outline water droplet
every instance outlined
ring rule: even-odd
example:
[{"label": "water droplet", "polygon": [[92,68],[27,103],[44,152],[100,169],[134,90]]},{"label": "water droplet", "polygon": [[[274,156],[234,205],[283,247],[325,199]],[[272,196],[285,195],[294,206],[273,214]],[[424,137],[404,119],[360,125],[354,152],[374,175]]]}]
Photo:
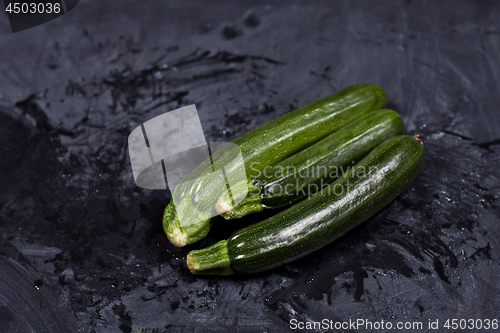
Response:
[{"label": "water droplet", "polygon": [[37,290],[41,290],[40,289],[43,285],[43,283],[44,285],[43,280],[39,279],[34,281],[34,285]]}]

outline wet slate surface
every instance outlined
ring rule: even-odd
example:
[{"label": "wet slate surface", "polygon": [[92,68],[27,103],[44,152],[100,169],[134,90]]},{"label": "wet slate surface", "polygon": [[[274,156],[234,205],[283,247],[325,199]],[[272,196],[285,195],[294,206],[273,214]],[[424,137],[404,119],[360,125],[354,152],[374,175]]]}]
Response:
[{"label": "wet slate surface", "polygon": [[[449,318],[497,318],[500,299],[499,265],[500,127],[500,6],[497,2],[436,1],[389,1],[383,6],[371,1],[319,2],[214,2],[208,7],[193,1],[87,1],[60,19],[14,35],[4,20],[0,24],[0,332],[69,332],[152,332],[289,331],[289,319],[304,321],[364,319],[372,321],[443,321]],[[144,190],[135,186],[128,159],[127,138],[130,131],[143,122],[169,110],[196,103],[208,141],[228,141],[280,115],[360,81],[380,84],[389,94],[388,106],[401,113],[409,134],[420,134],[425,143],[426,165],[414,184],[388,207],[346,237],[308,257],[280,269],[256,276],[227,278],[191,276],[184,263],[188,250],[208,245],[231,233],[231,225],[216,226],[204,241],[187,249],[172,248],[162,231],[161,215],[170,193]],[[253,223],[263,215],[244,221]]]}]

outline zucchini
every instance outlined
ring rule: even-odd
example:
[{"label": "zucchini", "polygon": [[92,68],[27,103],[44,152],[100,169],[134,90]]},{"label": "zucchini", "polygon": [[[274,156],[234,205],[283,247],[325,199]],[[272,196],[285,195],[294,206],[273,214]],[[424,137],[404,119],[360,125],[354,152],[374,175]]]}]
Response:
[{"label": "zucchini", "polygon": [[[358,84],[347,88],[335,94],[316,102],[288,113],[249,132],[232,142],[240,148],[247,172],[247,176],[253,179],[256,175],[248,172],[263,170],[266,166],[275,164],[307,147],[346,125],[353,120],[373,110],[379,109],[386,104],[386,94],[381,87],[370,84]],[[215,204],[220,195],[221,181],[224,186],[224,179],[212,176],[212,164],[200,166],[175,187],[173,197],[180,198],[177,202],[177,208],[173,199],[164,211],[163,224],[164,230],[172,244],[179,247],[196,242],[205,236],[210,228],[211,217],[215,215]],[[222,157],[218,162],[224,166],[226,173],[231,174],[231,170],[227,170],[226,166],[231,164],[230,158],[224,159],[224,148],[217,152]]]},{"label": "zucchini", "polygon": [[236,189],[237,193],[248,193],[237,205],[233,205],[234,197],[230,197],[226,191],[217,202],[216,211],[226,219],[237,219],[249,214],[268,209],[282,208],[293,204],[309,196],[351,169],[360,160],[381,143],[387,139],[394,136],[404,134],[404,125],[400,116],[392,110],[383,109],[371,112],[357,119],[338,131],[275,165],[266,167],[256,178],[241,182],[239,186],[247,186],[247,191]]},{"label": "zucchini", "polygon": [[424,163],[425,157],[423,146],[417,137],[402,135],[386,140],[371,152],[356,165],[351,173],[343,176],[319,193],[270,218],[237,231],[227,240],[221,241],[207,248],[190,252],[187,257],[187,266],[193,274],[215,274],[228,275],[236,273],[250,274],[267,270],[287,263],[304,256],[330,243],[369,218],[388,204],[408,186],[419,173]]}]

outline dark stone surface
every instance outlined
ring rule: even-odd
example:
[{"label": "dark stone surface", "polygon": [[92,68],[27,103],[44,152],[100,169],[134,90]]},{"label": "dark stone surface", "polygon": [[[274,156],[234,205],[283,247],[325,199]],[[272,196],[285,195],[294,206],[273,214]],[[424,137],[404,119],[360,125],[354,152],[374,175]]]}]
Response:
[{"label": "dark stone surface", "polygon": [[[372,321],[422,321],[456,319],[497,318],[500,301],[499,263],[500,129],[500,5],[493,1],[397,1],[377,2],[370,1],[306,2],[211,2],[175,1],[87,0],[59,19],[13,35],[5,19],[0,24],[0,331],[95,332],[288,332],[290,319],[347,321],[362,318]],[[308,257],[268,273],[250,277],[212,278],[191,276],[184,263],[188,250],[205,246],[231,234],[227,224],[215,228],[203,242],[185,249],[172,248],[162,230],[161,216],[170,194],[139,189],[133,181],[127,150],[127,135],[139,124],[169,110],[196,103],[208,141],[231,140],[269,120],[360,81],[379,84],[388,92],[389,106],[402,114],[408,133],[422,135],[427,155],[425,168],[411,187],[383,211],[344,238]],[[264,216],[253,216],[251,223]]]}]

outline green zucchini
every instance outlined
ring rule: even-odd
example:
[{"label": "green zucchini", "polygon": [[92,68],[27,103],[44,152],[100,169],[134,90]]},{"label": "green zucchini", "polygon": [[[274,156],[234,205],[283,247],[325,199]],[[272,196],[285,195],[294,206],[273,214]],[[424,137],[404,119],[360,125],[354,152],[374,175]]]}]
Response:
[{"label": "green zucchini", "polygon": [[424,163],[425,157],[423,146],[417,137],[404,135],[391,138],[381,144],[354,166],[353,172],[343,176],[319,193],[270,218],[237,231],[227,240],[221,241],[207,248],[190,252],[187,257],[187,266],[193,274],[215,274],[228,275],[236,273],[250,274],[267,270],[285,264],[310,253],[330,243],[350,230],[365,221],[388,204],[408,186],[419,173]]},{"label": "green zucchini", "polygon": [[[386,94],[381,87],[370,84],[359,84],[347,88],[335,94],[311,104],[288,113],[249,132],[232,142],[240,148],[247,172],[247,176],[252,178],[257,175],[251,173],[263,170],[266,166],[275,164],[307,147],[346,125],[353,120],[373,110],[382,108],[386,102]],[[173,199],[164,211],[163,224],[164,230],[172,244],[179,247],[196,242],[204,237],[209,231],[211,218],[215,213],[215,203],[222,193],[218,192],[224,182],[220,177],[212,177],[213,165],[203,165],[188,175],[174,190],[173,197],[180,198],[176,206]],[[230,166],[225,171],[231,175],[230,159],[225,160],[224,149],[217,152],[221,157],[219,165]]]},{"label": "green zucchini", "polygon": [[316,143],[276,164],[265,168],[256,178],[241,182],[239,186],[247,186],[247,191],[236,189],[237,193],[249,193],[237,205],[233,205],[234,197],[230,197],[226,191],[217,202],[216,211],[226,219],[237,219],[249,214],[268,209],[282,208],[293,204],[311,195],[343,174],[349,172],[351,167],[386,139],[398,135],[404,134],[404,125],[400,116],[392,110],[383,109],[368,113]]}]

